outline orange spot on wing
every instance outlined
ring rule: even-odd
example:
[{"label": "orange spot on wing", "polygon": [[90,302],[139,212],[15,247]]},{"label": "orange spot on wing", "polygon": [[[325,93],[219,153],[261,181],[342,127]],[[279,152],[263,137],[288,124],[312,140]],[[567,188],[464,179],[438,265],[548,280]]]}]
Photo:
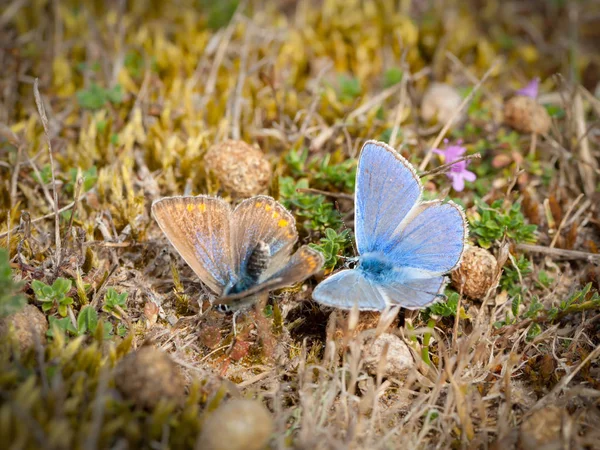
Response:
[{"label": "orange spot on wing", "polygon": [[[272,218],[276,218],[280,216],[280,214],[276,212],[273,212],[272,217]],[[287,224],[287,221],[286,222]]]},{"label": "orange spot on wing", "polygon": [[205,212],[206,208],[206,204],[203,203],[198,205],[198,210],[201,212]]},{"label": "orange spot on wing", "polygon": [[258,208],[262,207],[263,203],[261,202],[257,202],[255,205],[256,208]]},{"label": "orange spot on wing", "polygon": [[269,205],[265,205],[265,210],[267,211],[269,211],[273,208]]},{"label": "orange spot on wing", "polygon": [[194,208],[194,205],[192,204],[188,204],[186,207],[186,208],[188,212],[192,212]]},{"label": "orange spot on wing", "polygon": [[287,220],[283,219],[282,219],[278,221],[278,226],[282,228],[287,226],[289,222]]}]

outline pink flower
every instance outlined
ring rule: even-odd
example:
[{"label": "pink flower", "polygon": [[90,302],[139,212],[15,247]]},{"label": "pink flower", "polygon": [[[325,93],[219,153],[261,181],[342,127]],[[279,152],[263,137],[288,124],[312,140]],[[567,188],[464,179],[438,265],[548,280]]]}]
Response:
[{"label": "pink flower", "polygon": [[532,80],[524,87],[523,88],[516,91],[517,94],[524,96],[530,97],[536,99],[538,95],[538,92],[540,79],[541,78],[537,77]]},{"label": "pink flower", "polygon": [[[465,181],[472,182],[476,180],[476,174],[466,169],[470,161],[462,161],[454,162],[461,158],[466,151],[466,148],[461,145],[463,141],[459,140],[456,145],[447,146],[445,150],[439,149],[433,149],[433,152],[442,155],[445,163],[454,163],[450,168],[450,171],[446,174],[452,181],[452,186],[455,191],[462,191],[465,186]],[[447,145],[448,143],[447,139],[443,141]]]}]

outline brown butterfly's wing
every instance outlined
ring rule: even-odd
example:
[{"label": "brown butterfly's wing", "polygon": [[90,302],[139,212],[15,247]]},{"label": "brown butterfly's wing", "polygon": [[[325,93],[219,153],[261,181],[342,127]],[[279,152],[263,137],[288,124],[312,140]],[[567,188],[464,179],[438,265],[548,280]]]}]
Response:
[{"label": "brown butterfly's wing", "polygon": [[231,295],[224,296],[215,301],[216,304],[229,304],[235,309],[231,302],[253,295],[281,288],[299,283],[305,280],[320,270],[324,263],[324,257],[320,252],[307,246],[302,246],[298,250],[290,259],[287,265],[267,279],[247,290],[243,292]]},{"label": "brown butterfly's wing", "polygon": [[232,212],[229,204],[218,198],[207,196],[188,197],[182,196],[161,198],[152,204],[152,214],[171,243],[197,275],[211,290],[220,295],[225,287],[235,276],[232,258],[230,224]]},{"label": "brown butterfly's wing", "polygon": [[294,217],[285,207],[271,197],[265,196],[255,196],[240,203],[235,209],[232,215],[232,238],[234,267],[237,274],[246,274],[247,264],[250,256],[260,243],[268,244],[270,252],[268,268],[262,276],[263,280],[277,270],[285,265],[290,256],[293,247],[298,238]]}]

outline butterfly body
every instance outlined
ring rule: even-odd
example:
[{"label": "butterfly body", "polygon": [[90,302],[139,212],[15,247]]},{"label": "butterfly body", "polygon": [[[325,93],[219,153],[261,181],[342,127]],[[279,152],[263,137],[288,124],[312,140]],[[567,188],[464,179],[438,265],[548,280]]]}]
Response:
[{"label": "butterfly body", "polygon": [[395,267],[392,262],[387,259],[383,254],[376,252],[371,252],[360,257],[357,269],[363,273],[365,277],[374,281],[384,281],[389,278],[394,276],[394,271]]},{"label": "butterfly body", "polygon": [[225,288],[223,293],[224,295],[239,294],[260,284],[261,277],[265,272],[267,270],[270,258],[270,248],[265,242],[259,242],[252,252],[249,254],[248,261],[244,269],[244,273],[240,274],[239,279],[229,283]]},{"label": "butterfly body", "polygon": [[293,216],[280,204],[269,196],[258,196],[242,201],[233,211],[227,202],[219,198],[201,195],[196,197],[168,197],[155,201],[152,206],[153,216],[171,243],[204,284],[208,286],[218,297],[214,304],[221,305],[218,309],[225,311],[235,311],[252,305],[260,295],[272,290],[303,281],[321,268],[324,259],[321,253],[303,245],[292,255],[292,249],[298,238]]},{"label": "butterfly body", "polygon": [[443,297],[442,292],[446,282],[444,275],[459,264],[467,235],[466,220],[460,207],[453,203],[439,201],[421,202],[422,186],[420,180],[411,164],[390,147],[381,142],[367,141],[363,147],[359,160],[356,181],[355,210],[355,236],[359,255],[357,268],[350,270],[342,270],[320,283],[313,292],[313,298],[320,303],[337,308],[381,311],[388,306],[399,305],[409,309],[422,308]]}]

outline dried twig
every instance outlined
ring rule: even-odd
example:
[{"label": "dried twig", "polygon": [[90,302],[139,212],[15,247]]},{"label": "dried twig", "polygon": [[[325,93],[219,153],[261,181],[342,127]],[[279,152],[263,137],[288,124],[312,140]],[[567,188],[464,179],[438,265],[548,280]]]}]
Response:
[{"label": "dried twig", "polygon": [[232,107],[232,128],[231,135],[232,139],[237,140],[241,138],[240,124],[243,94],[243,89],[247,73],[249,48],[252,40],[252,33],[251,29],[246,32],[241,52],[239,76],[237,81]]},{"label": "dried twig", "polygon": [[580,175],[581,175],[584,191],[589,197],[595,192],[596,184],[596,175],[595,170],[597,167],[596,161],[591,151],[586,129],[585,116],[581,95],[578,90],[575,94],[573,103],[575,126],[576,131],[579,142],[579,158],[582,163],[578,163]]},{"label": "dried twig", "polygon": [[298,188],[296,192],[313,194],[322,195],[333,198],[341,198],[350,200],[354,200],[354,195],[350,194],[342,193],[335,193],[316,189],[310,188]]},{"label": "dried twig", "polygon": [[591,262],[600,262],[600,254],[591,253],[582,251],[561,249],[529,244],[518,244],[517,249],[529,252],[539,253],[553,256],[557,258],[561,258],[571,260],[587,260]]},{"label": "dried twig", "polygon": [[402,118],[402,114],[405,108],[406,102],[408,96],[407,91],[407,84],[410,77],[409,69],[405,62],[406,60],[406,55],[408,51],[408,47],[402,54],[401,61],[404,68],[402,78],[400,82],[400,97],[398,105],[396,109],[393,127],[392,128],[392,132],[390,137],[389,144],[392,148],[395,148],[396,139]]},{"label": "dried twig", "polygon": [[570,206],[560,223],[558,228],[550,244],[550,248],[554,247],[562,230],[570,217],[572,212],[575,207],[584,196],[584,194],[580,194]]},{"label": "dried twig", "polygon": [[51,140],[49,134],[49,130],[48,121],[43,104],[39,91],[39,80],[37,77],[34,82],[34,95],[37,107],[42,123],[47,141],[51,170],[53,189],[53,204],[55,219],[55,227],[56,269],[60,266],[61,253],[60,222],[58,203],[58,199],[55,172],[55,168],[51,144]]}]

